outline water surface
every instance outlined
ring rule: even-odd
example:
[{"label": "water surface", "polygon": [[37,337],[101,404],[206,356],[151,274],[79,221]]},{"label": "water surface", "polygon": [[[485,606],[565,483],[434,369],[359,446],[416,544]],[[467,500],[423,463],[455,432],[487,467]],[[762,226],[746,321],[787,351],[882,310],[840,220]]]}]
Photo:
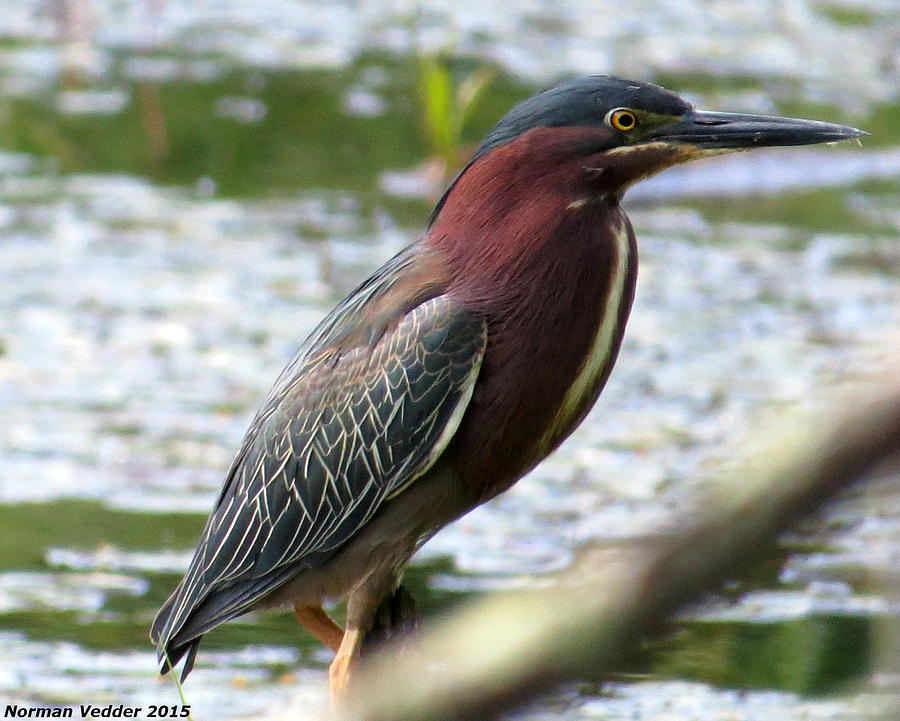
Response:
[{"label": "water surface", "polygon": [[[498,69],[497,79],[465,130],[472,143],[514,102],[558,75],[593,70],[659,81],[710,108],[806,115],[863,126],[873,133],[863,145],[756,152],[673,170],[633,189],[626,201],[642,247],[638,295],[620,361],[597,408],[560,451],[509,492],[441,533],[422,551],[407,579],[427,618],[481,592],[533,584],[535,575],[566,567],[579,542],[651,532],[681,505],[712,459],[783,405],[816,403],[821,386],[878,370],[895,350],[900,314],[898,36],[900,14],[893,3],[632,3],[564,3],[493,10],[471,3],[433,3],[417,13],[401,4],[171,2],[163,3],[69,3],[66,22],[37,2],[17,3],[0,16],[0,654],[0,698],[27,704],[178,702],[171,682],[158,679],[146,633],[152,616],[177,581],[249,418],[295,346],[340,296],[421,230],[430,206],[414,170],[427,156],[417,111],[415,45],[433,49],[454,42],[453,66],[460,76],[484,64]],[[681,622],[671,638],[636,655],[629,672],[605,688],[575,684],[516,719],[862,718],[885,711],[898,682],[880,660],[896,638],[897,561],[900,557],[900,490],[889,472],[877,489],[857,492],[784,541],[784,554]],[[186,690],[197,719],[268,715],[323,699],[328,657],[285,614],[251,615],[208,634]]]}]

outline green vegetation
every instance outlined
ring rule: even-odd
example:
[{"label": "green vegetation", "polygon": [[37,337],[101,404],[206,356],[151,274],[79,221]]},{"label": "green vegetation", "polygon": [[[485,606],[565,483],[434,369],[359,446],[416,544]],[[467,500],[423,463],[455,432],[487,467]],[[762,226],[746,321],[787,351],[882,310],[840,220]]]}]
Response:
[{"label": "green vegetation", "polygon": [[445,59],[422,53],[418,59],[419,72],[418,81],[418,93],[421,107],[423,132],[428,144],[429,154],[443,163],[444,176],[449,177],[461,168],[469,154],[463,143],[463,131],[483,94],[493,81],[497,73],[486,68],[481,68],[470,73],[462,81],[455,85],[451,66]]},{"label": "green vegetation", "polygon": [[79,500],[61,500],[44,503],[27,503],[14,505],[0,504],[0,528],[4,529],[0,544],[0,570],[47,568],[45,557],[48,548],[61,547],[91,550],[107,543],[128,549],[178,549],[191,547],[199,536],[205,517],[197,514],[152,514],[111,509],[97,501]]},{"label": "green vegetation", "polygon": [[870,26],[878,21],[878,14],[861,4],[851,5],[824,2],[814,5],[813,9],[833,21],[840,25],[849,26]]},{"label": "green vegetation", "polygon": [[868,674],[872,665],[873,620],[854,616],[814,615],[785,622],[764,623],[746,622],[694,622],[685,624],[679,632],[664,642],[652,669],[654,673],[667,677],[692,678],[723,687],[773,688],[805,695],[820,695],[836,693],[850,683]]},{"label": "green vegetation", "polygon": [[[729,197],[726,204],[722,199],[691,199],[683,203],[700,211],[707,220],[713,223],[727,222],[766,223],[796,229],[806,234],[817,231],[860,233],[891,233],[891,228],[886,218],[884,222],[872,221],[868,222],[846,203],[847,193],[846,188],[830,188],[832,189],[801,190],[770,195],[755,196]],[[732,242],[732,238],[725,238],[725,242]]]}]

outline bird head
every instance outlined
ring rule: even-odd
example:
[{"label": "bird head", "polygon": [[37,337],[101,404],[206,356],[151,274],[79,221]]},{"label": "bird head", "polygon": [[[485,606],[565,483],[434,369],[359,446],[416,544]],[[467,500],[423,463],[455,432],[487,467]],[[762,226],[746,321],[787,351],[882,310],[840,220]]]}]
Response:
[{"label": "bird head", "polygon": [[657,85],[598,75],[566,81],[520,102],[488,133],[466,166],[435,207],[429,225],[434,223],[455,187],[466,174],[499,152],[505,152],[507,166],[517,160],[550,169],[568,165],[581,171],[598,197],[618,199],[627,187],[638,180],[673,165],[708,156],[760,147],[800,145],[837,141],[865,135],[864,131],[841,125],[804,119],[699,110],[687,101]]}]

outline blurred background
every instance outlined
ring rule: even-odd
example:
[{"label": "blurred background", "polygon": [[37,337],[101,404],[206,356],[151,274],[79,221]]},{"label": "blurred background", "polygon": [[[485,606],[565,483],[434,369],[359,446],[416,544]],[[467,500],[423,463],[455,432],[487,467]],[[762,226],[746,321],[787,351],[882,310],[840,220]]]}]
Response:
[{"label": "blurred background", "polygon": [[[420,553],[407,581],[427,617],[489,590],[540,584],[540,574],[566,567],[580,542],[647,534],[678,508],[714,460],[785,405],[816,406],[822,388],[878,372],[900,348],[900,5],[893,0],[703,1],[405,2],[401,0],[5,0],[0,3],[0,699],[26,704],[179,702],[170,679],[159,679],[147,632],[153,614],[178,580],[252,413],[299,342],[340,296],[421,231],[436,193],[484,132],[517,100],[566,75],[600,72],[659,82],[705,108],[802,116],[857,125],[872,133],[863,144],[760,152],[674,169],[631,190],[626,200],[643,255],[637,298],[618,366],[592,415],[556,455],[507,493],[441,533]],[[514,718],[531,721],[565,719],[858,719],[883,716],[899,689],[897,633],[900,550],[900,481],[887,470],[879,483],[846,499],[784,540],[782,555],[681,621],[669,640],[637,650],[629,670],[609,685],[574,684]],[[261,717],[324,695],[329,654],[298,628],[291,614],[249,615],[207,635],[185,691],[197,719]]]}]

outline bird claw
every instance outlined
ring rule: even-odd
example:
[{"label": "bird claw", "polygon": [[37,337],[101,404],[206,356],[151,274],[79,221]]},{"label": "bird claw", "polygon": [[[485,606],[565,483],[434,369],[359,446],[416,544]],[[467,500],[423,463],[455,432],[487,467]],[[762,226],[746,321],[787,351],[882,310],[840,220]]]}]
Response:
[{"label": "bird claw", "polygon": [[345,706],[349,695],[351,675],[351,668],[354,657],[352,653],[339,651],[335,656],[329,667],[329,687],[331,708],[336,717],[340,717],[341,711]]}]

